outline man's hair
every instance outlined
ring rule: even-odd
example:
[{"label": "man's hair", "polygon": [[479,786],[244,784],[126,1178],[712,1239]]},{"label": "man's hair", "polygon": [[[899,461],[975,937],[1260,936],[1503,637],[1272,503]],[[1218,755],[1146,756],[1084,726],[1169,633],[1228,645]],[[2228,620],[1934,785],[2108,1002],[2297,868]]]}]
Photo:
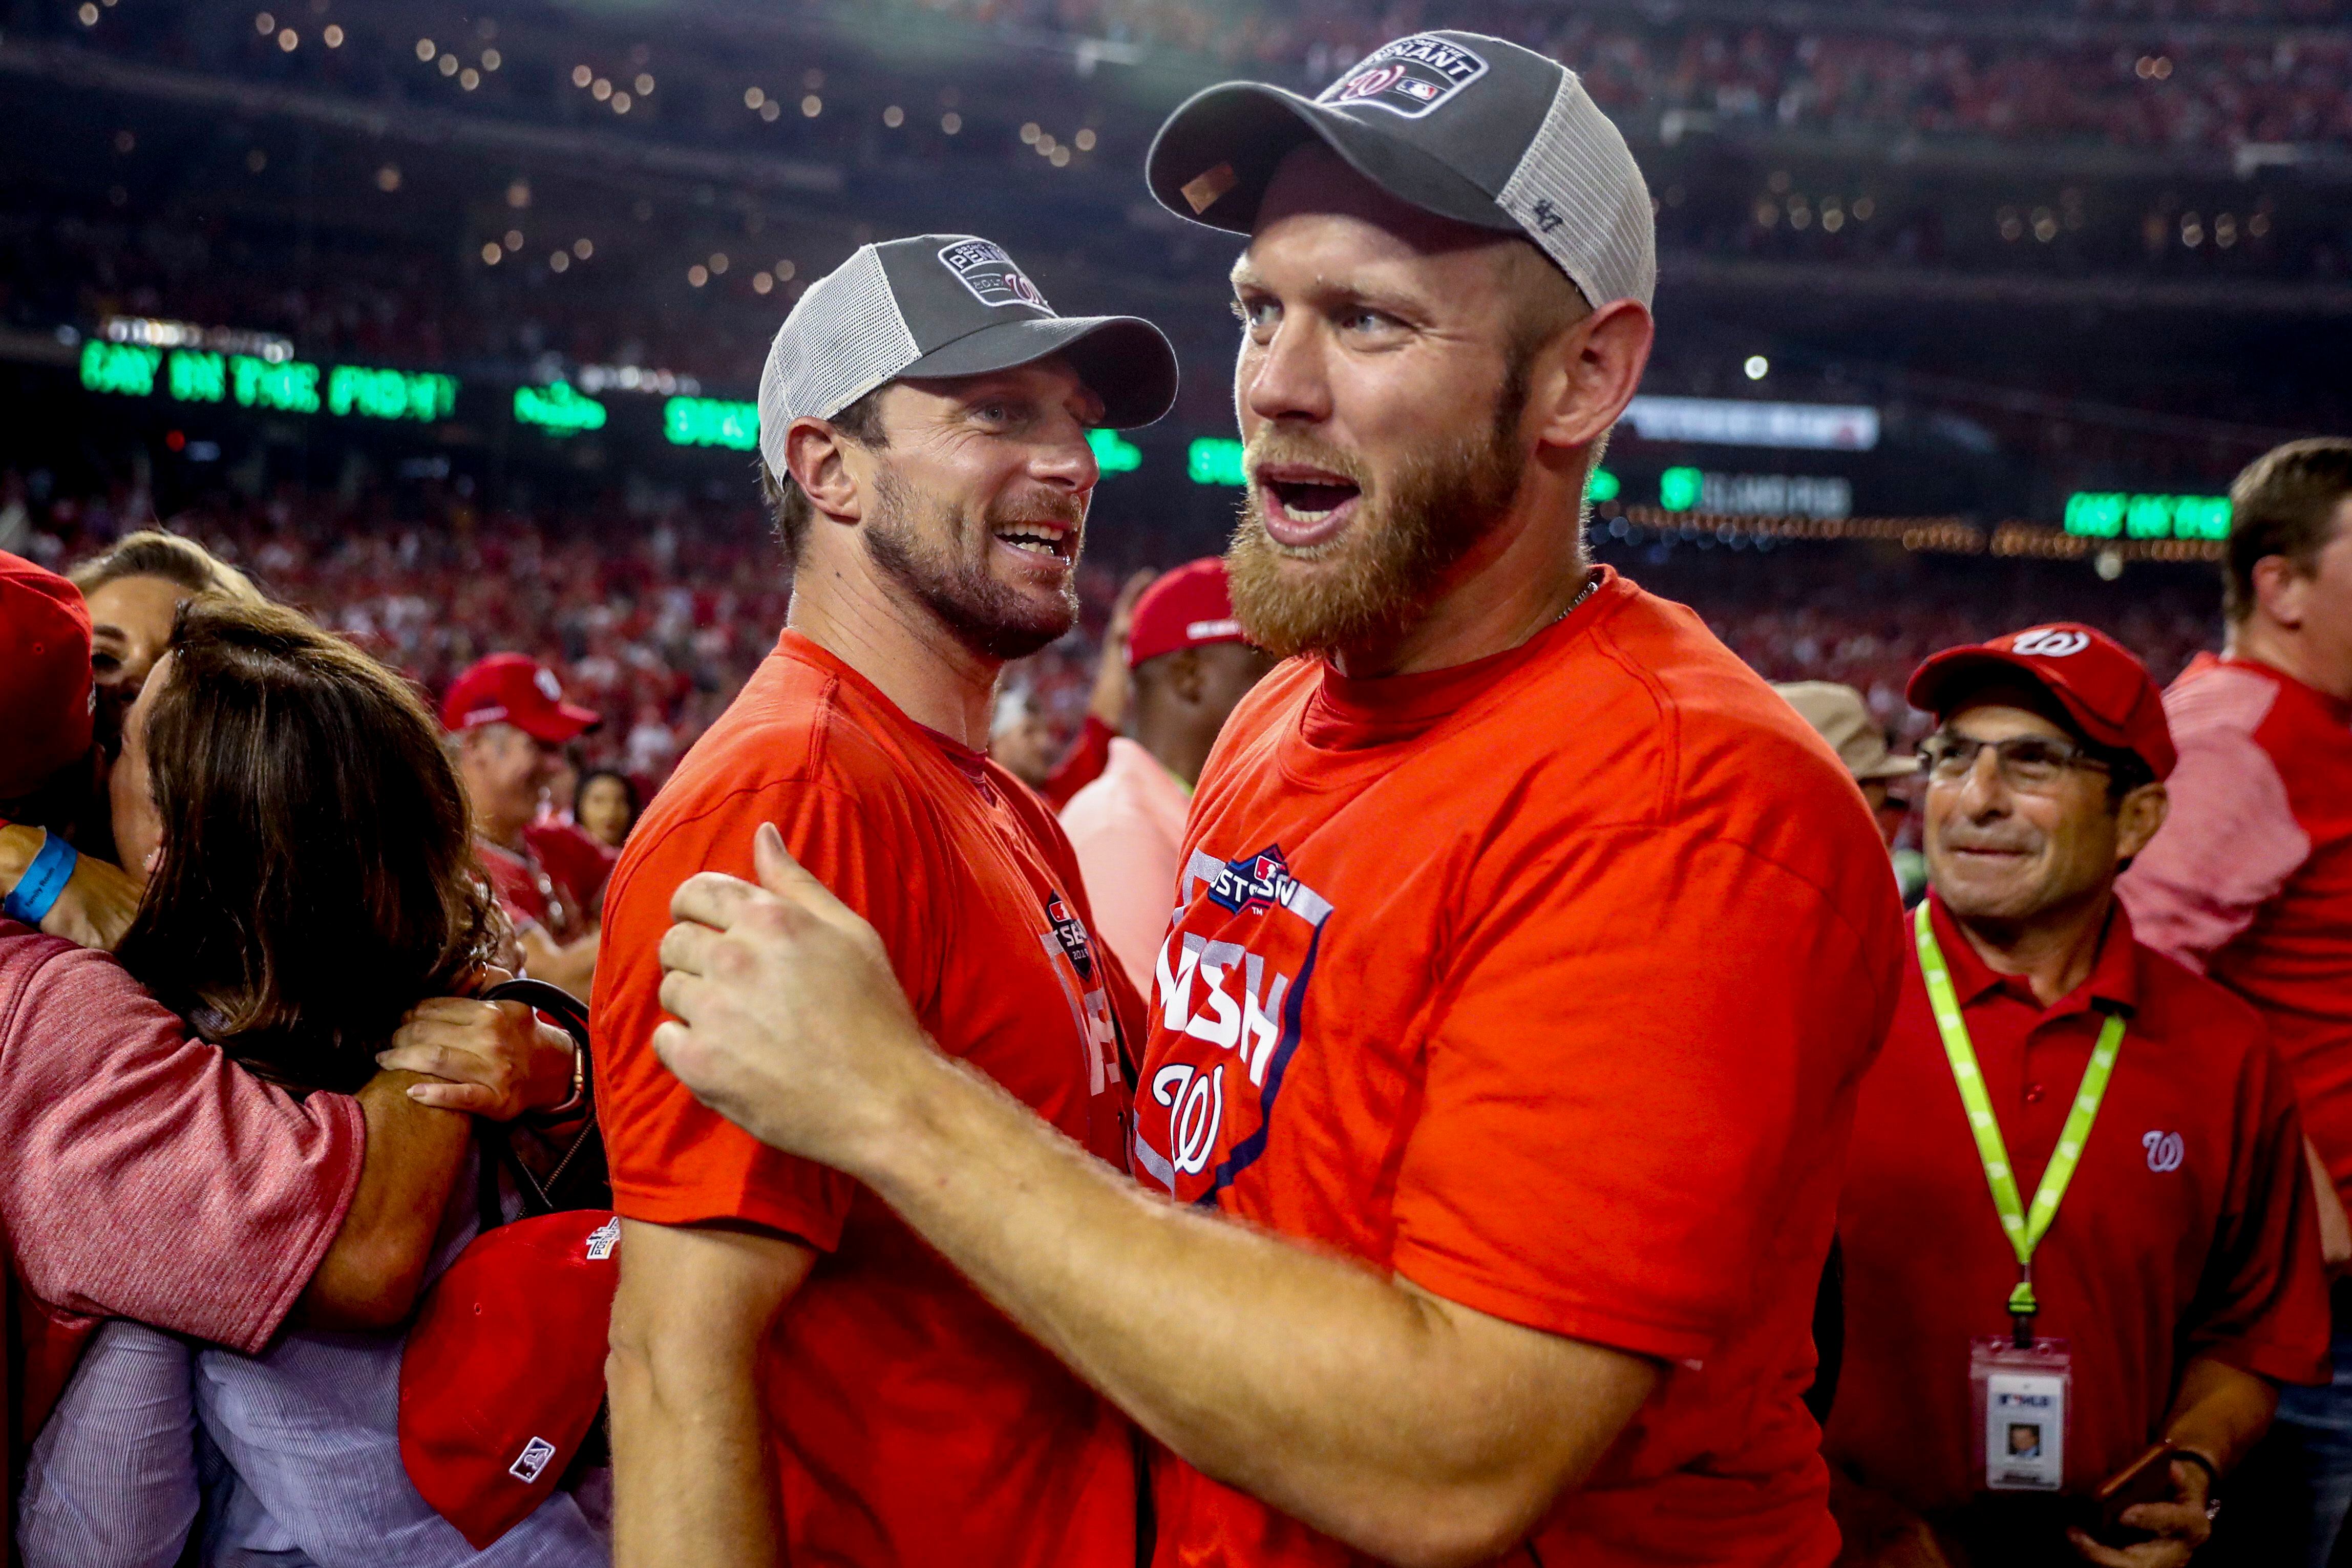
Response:
[{"label": "man's hair", "polygon": [[460,992],[496,948],[499,924],[472,852],[464,790],[441,747],[438,727],[411,686],[362,652],[288,609],[203,595],[182,605],[173,628],[170,675],[154,698],[145,736],[152,788],[163,828],[163,855],[118,953],[122,965],[202,1036],[259,1074],[293,1086],[350,1092],[364,1082],[406,1010],[428,996]]},{"label": "man's hair", "polygon": [[2345,497],[2352,494],[2352,438],[2321,437],[2286,443],[2259,458],[2238,476],[2231,489],[2231,515],[2223,577],[2225,614],[2231,622],[2242,622],[2257,605],[2252,573],[2259,561],[2270,556],[2283,556],[2307,572],[2334,535],[2336,516]]},{"label": "man's hair", "polygon": [[[795,567],[814,514],[814,507],[803,490],[789,473],[775,474],[761,458],[759,467],[762,488],[774,518],[776,538],[789,571]],[[843,439],[869,449],[887,447],[888,444],[879,405],[889,382],[859,397],[826,421]]]},{"label": "man's hair", "polygon": [[102,553],[79,564],[66,575],[86,596],[106,584],[131,577],[151,577],[171,582],[193,594],[215,593],[238,602],[253,605],[266,603],[265,596],[243,572],[219,560],[197,542],[159,530],[142,530],[128,535]]}]

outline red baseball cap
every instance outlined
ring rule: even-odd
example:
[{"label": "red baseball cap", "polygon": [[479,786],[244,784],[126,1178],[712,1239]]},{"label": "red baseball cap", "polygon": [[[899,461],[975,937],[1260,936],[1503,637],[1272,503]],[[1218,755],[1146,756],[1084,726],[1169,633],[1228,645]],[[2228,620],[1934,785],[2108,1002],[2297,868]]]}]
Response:
[{"label": "red baseball cap", "polygon": [[2052,693],[2087,737],[2101,744],[2135,752],[2160,780],[2171,773],[2178,761],[2158,688],[2138,658],[2105,634],[2078,623],[2054,623],[1937,653],[1923,662],[1909,679],[1906,695],[1911,706],[1944,717],[1969,691],[2001,676],[2022,677]]},{"label": "red baseball cap", "polygon": [[421,1496],[478,1551],[484,1550],[548,1499],[585,1439],[603,1402],[611,1312],[618,1280],[619,1220],[607,1210],[564,1211],[501,1226],[475,1239],[434,1285],[407,1336],[401,1370],[398,1426],[403,1464]]},{"label": "red baseball cap", "polygon": [[1248,640],[1232,608],[1226,568],[1222,558],[1211,557],[1190,562],[1159,577],[1138,597],[1132,614],[1126,654],[1130,669],[1160,656],[1184,648],[1220,643],[1243,643]]},{"label": "red baseball cap", "polygon": [[0,750],[0,799],[25,795],[89,751],[93,734],[92,635],[89,611],[79,590],[64,577],[14,554],[0,552],[0,734],[8,738]]},{"label": "red baseball cap", "polygon": [[457,679],[445,698],[442,716],[445,728],[454,733],[492,722],[509,723],[536,739],[551,744],[564,744],[602,721],[602,714],[563,700],[560,682],[550,668],[521,653],[499,653],[478,661]]}]

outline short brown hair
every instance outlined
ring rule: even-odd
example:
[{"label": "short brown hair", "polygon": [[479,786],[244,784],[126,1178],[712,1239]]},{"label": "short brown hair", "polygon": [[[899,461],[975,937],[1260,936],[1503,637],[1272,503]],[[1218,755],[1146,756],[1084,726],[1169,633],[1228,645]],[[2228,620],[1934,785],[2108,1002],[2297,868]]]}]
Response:
[{"label": "short brown hair", "polygon": [[154,700],[145,735],[152,792],[163,831],[163,855],[118,953],[122,965],[202,1036],[257,1073],[294,1087],[351,1092],[365,1082],[405,1011],[427,996],[460,993],[497,946],[499,921],[472,852],[466,799],[434,720],[408,683],[351,645],[280,605],[241,604],[206,594],[182,605],[173,629],[169,676]]},{"label": "short brown hair", "polygon": [[108,583],[132,577],[151,577],[173,583],[192,594],[216,593],[247,604],[265,603],[265,597],[243,572],[221,561],[195,541],[159,530],[142,530],[127,535],[104,552],[77,565],[66,575],[86,595]]},{"label": "short brown hair", "polygon": [[[776,538],[789,570],[795,567],[814,514],[814,507],[797,482],[788,474],[772,473],[763,458],[759,465],[762,489],[774,516]],[[868,449],[887,447],[888,443],[880,411],[880,400],[890,384],[886,383],[863,395],[825,421],[845,439]]]},{"label": "short brown hair", "polygon": [[2231,489],[2231,514],[2224,574],[2224,609],[2231,621],[2243,621],[2255,608],[2254,567],[2263,558],[2282,555],[2306,571],[2333,538],[2341,501],[2352,492],[2352,440],[2322,437],[2284,444],[2259,458],[2238,476]]}]

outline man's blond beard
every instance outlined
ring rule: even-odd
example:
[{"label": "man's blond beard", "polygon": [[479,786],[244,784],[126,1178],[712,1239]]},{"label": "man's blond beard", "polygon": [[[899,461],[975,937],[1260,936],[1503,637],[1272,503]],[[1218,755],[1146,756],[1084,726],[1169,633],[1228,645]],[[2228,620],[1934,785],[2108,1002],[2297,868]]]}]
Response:
[{"label": "man's blond beard", "polygon": [[[1355,455],[1302,435],[1265,429],[1250,444],[1244,468],[1253,473],[1263,463],[1297,463],[1346,476],[1360,487],[1358,513],[1336,541],[1303,551],[1286,551],[1266,531],[1257,489],[1252,486],[1226,558],[1233,606],[1253,643],[1281,658],[1301,652],[1330,653],[1387,642],[1414,625],[1443,589],[1447,574],[1498,525],[1519,487],[1527,458],[1517,445],[1517,401],[1507,396],[1496,420],[1481,432],[1433,441],[1402,460],[1392,479],[1377,490],[1366,466]],[[1297,560],[1313,560],[1317,570],[1302,581],[1288,566]]]}]

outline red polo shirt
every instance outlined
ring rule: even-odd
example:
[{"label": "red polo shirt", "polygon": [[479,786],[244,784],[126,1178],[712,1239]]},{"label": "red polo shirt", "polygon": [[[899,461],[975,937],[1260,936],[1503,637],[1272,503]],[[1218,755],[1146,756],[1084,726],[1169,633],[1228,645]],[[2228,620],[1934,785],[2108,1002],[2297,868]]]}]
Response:
[{"label": "red polo shirt", "polygon": [[2352,1202],[2352,702],[2336,699],[2257,661],[2200,655],[2166,693],[2165,707],[2180,761],[2168,785],[2171,805],[2166,825],[2117,885],[2147,943],[2206,973],[2255,1005],[2296,1081],[2303,1123],[2345,1199]]},{"label": "red polo shirt", "polygon": [[[2329,1335],[2326,1288],[2291,1083],[2250,1006],[2137,941],[2119,904],[2085,983],[2045,1010],[2023,984],[1988,969],[1931,895],[1932,920],[2018,1179],[2029,1203],[2053,1149],[2107,1009],[2121,1009],[2128,1022],[2112,1078],[2070,1188],[2034,1258],[2039,1333],[2070,1342],[2074,1406],[2066,1447],[2067,1490],[2089,1492],[2158,1436],[2187,1361],[2206,1356],[2282,1383],[2324,1382]],[[2009,1329],[2005,1300],[2018,1276],[1931,1013],[1914,943],[1906,942],[1906,976],[1893,1030],[1863,1085],[1839,1223],[1845,1264],[1845,1361],[1824,1450],[1863,1479],[1925,1512],[1957,1509],[1971,1500],[1969,1340]]]}]

